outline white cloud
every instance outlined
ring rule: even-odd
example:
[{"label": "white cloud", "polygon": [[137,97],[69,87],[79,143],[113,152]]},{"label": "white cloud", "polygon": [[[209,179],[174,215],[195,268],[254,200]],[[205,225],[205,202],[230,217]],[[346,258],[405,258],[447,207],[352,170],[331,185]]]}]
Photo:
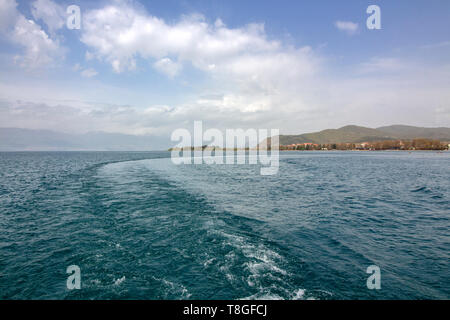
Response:
[{"label": "white cloud", "polygon": [[145,58],[163,59],[169,56],[176,56],[180,62],[186,61],[190,62],[196,67],[203,70],[208,70],[209,65],[228,61],[243,53],[276,52],[280,46],[278,42],[266,40],[263,25],[252,24],[240,29],[227,29],[221,22],[211,26],[202,17],[197,15],[185,17],[177,23],[172,25],[165,23],[162,19],[149,15],[130,7],[121,1],[116,1],[116,5],[111,5],[104,8],[87,12],[84,16],[82,41],[94,50],[97,57],[105,58],[117,72],[122,72],[135,66],[137,56]]},{"label": "white cloud", "polygon": [[3,33],[7,33],[14,25],[17,19],[19,14],[17,10],[17,4],[15,0],[0,0],[0,32]]},{"label": "white cloud", "polygon": [[41,20],[44,22],[47,27],[50,34],[54,35],[56,31],[60,29],[64,26],[65,22],[64,15],[65,17],[65,12],[63,7],[50,0],[35,0],[31,5],[31,12],[33,16],[36,21]]},{"label": "white cloud", "polygon": [[99,73],[97,71],[91,68],[87,69],[86,69],[81,72],[81,75],[84,77],[90,78],[95,76]]},{"label": "white cloud", "polygon": [[181,70],[182,68],[181,64],[173,61],[169,58],[162,58],[154,63],[153,65],[155,69],[171,78],[175,77]]},{"label": "white cloud", "polygon": [[79,72],[83,77],[90,78],[95,76],[99,74],[98,73],[95,69],[91,68],[86,68],[82,67],[79,63],[76,63],[72,68],[73,71],[75,72]]},{"label": "white cloud", "polygon": [[[15,84],[0,84],[0,95],[5,102],[0,107],[0,126],[21,127],[48,129],[70,132],[102,131],[138,134],[156,134],[168,137],[175,128],[191,128],[193,120],[203,120],[205,126],[221,129],[232,128],[279,128],[283,134],[289,133],[296,134],[352,124],[356,124],[374,127],[396,123],[401,123],[422,126],[449,126],[448,100],[450,102],[450,68],[435,67],[425,70],[410,62],[403,61],[404,69],[399,73],[368,73],[339,75],[335,78],[321,75],[320,79],[308,77],[309,86],[304,82],[300,85],[294,84],[281,92],[252,88],[248,83],[246,88],[225,92],[218,88],[213,91],[205,90],[205,94],[186,98],[184,103],[168,106],[154,105],[150,104],[146,107],[124,105],[104,104],[82,100],[75,95],[85,96],[78,86],[74,91],[62,88],[57,90],[53,87],[46,84],[39,86],[34,85],[29,88]],[[94,90],[90,97],[96,97],[98,92],[107,90],[102,87]],[[40,101],[39,97],[52,97],[52,101]],[[391,59],[378,57],[368,61]],[[113,94],[114,88],[110,88],[107,94]]]},{"label": "white cloud", "polygon": [[86,61],[90,61],[90,60],[94,59],[94,56],[91,52],[87,51],[86,51],[85,55],[85,59]]},{"label": "white cloud", "polygon": [[358,28],[358,24],[350,21],[336,21],[335,24],[336,28],[337,28],[341,31],[345,32],[350,35],[353,35],[357,33],[359,26]]},{"label": "white cloud", "polygon": [[249,24],[240,28],[229,28],[219,19],[212,25],[199,15],[185,16],[178,22],[170,24],[159,18],[148,14],[143,10],[137,10],[124,1],[117,1],[112,5],[86,12],[84,17],[81,41],[89,47],[90,56],[110,63],[114,71],[118,73],[136,69],[137,57],[152,61],[154,68],[170,77],[174,77],[182,72],[183,64],[188,64],[205,73],[224,93],[224,100],[211,106],[223,110],[241,109],[245,112],[255,112],[282,107],[276,103],[282,103],[283,108],[302,107],[302,99],[295,97],[307,88],[312,77],[320,70],[321,60],[310,47],[299,48],[284,46],[281,42],[268,39],[263,24]]},{"label": "white cloud", "polygon": [[80,70],[81,70],[81,65],[78,63],[76,64],[72,67],[72,70],[76,72]]},{"label": "white cloud", "polygon": [[24,55],[16,55],[16,62],[20,64],[20,66],[28,68],[34,68],[51,65],[56,61],[63,56],[64,52],[62,48],[59,45],[58,41],[53,40],[32,20],[28,20],[24,17],[20,16],[17,21],[13,32],[11,36],[12,41],[21,45],[24,49]]},{"label": "white cloud", "polygon": [[53,39],[34,21],[28,19],[17,11],[17,4],[15,0],[0,0],[0,17],[3,21],[0,23],[2,32],[10,42],[20,45],[25,50],[23,54],[16,55],[14,60],[22,67],[27,68],[36,68],[50,65],[64,56],[64,49],[61,48],[58,40]]}]

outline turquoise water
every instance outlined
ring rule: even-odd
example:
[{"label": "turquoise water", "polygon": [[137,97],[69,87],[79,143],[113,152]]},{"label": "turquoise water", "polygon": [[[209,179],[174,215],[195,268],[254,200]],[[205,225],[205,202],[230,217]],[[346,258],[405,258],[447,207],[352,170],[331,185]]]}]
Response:
[{"label": "turquoise water", "polygon": [[[255,165],[172,165],[167,152],[127,153],[36,152],[32,153],[0,153],[0,299],[259,299],[450,299],[450,153],[420,152],[281,152],[279,175],[261,176]],[[69,291],[66,287],[66,267],[74,264],[81,268],[81,290]],[[366,267],[377,264],[381,270],[381,290],[367,290]]]}]

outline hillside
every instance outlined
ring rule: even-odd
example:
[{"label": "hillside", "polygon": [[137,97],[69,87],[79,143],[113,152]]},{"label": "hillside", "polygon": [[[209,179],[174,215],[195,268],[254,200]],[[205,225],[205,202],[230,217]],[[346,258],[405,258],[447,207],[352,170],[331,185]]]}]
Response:
[{"label": "hillside", "polygon": [[389,126],[377,128],[376,129],[353,125],[349,125],[338,129],[327,129],[319,132],[309,133],[298,135],[280,135],[280,145],[285,145],[307,143],[323,144],[340,143],[354,143],[380,141],[404,139],[408,140],[412,139],[421,138],[434,139],[444,141],[450,141],[450,128],[429,128],[398,125]]},{"label": "hillside", "polygon": [[439,140],[444,141],[450,141],[450,128],[441,127],[439,128],[432,128],[418,127],[402,125],[394,125],[390,126],[382,127],[376,129],[386,133],[399,139],[406,139],[423,138]]},{"label": "hillside", "polygon": [[[75,151],[79,150],[88,151],[94,150],[99,151],[131,151],[164,150],[172,144],[167,136],[139,136],[115,133],[93,132],[82,134],[70,134],[46,130],[37,130],[14,128],[0,128],[0,151]],[[322,144],[345,143],[354,143],[393,140],[411,140],[417,138],[424,138],[450,142],[450,128],[428,128],[398,125],[382,127],[376,129],[351,125],[336,129],[329,129],[318,132],[295,135],[280,135],[280,145],[285,145],[307,143]]]}]

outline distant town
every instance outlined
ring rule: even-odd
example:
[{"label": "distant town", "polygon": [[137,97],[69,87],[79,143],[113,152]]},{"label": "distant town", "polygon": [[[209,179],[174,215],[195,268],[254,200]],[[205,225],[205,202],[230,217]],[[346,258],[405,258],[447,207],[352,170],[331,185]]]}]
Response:
[{"label": "distant town", "polygon": [[[382,141],[355,143],[335,143],[327,144],[303,143],[284,145],[279,146],[279,151],[316,151],[339,150],[364,150],[368,151],[389,150],[404,150],[408,151],[421,150],[434,150],[439,151],[450,150],[450,142],[442,142],[438,140],[422,139],[414,139],[412,140],[400,140],[390,141],[388,140]],[[266,147],[261,144],[256,148],[234,148],[230,149],[206,145],[199,147],[195,147],[171,148],[167,151],[210,151],[245,150],[270,149],[270,145]]]},{"label": "distant town", "polygon": [[442,142],[438,140],[422,139],[412,139],[414,140],[377,141],[373,142],[351,143],[338,143],[326,144],[304,143],[285,145],[280,145],[280,150],[370,150],[374,151],[377,150],[450,150],[450,142]]},{"label": "distant town", "polygon": [[[376,129],[352,125],[350,125],[337,129],[328,129],[318,132],[296,135],[283,135],[279,136],[279,140],[280,150],[448,150],[450,147],[450,128],[441,127],[439,128],[432,128],[418,127],[403,125],[395,125],[376,128]],[[268,143],[264,140],[260,145],[262,147]]]}]

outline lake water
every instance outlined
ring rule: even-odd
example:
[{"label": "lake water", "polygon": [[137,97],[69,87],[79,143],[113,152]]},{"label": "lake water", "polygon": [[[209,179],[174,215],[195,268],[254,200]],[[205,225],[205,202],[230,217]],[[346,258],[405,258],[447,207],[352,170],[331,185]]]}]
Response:
[{"label": "lake water", "polygon": [[[281,152],[279,174],[271,176],[261,176],[257,165],[173,165],[167,152],[50,152],[0,153],[0,299],[424,299],[450,299],[450,152]],[[66,267],[77,264],[81,270],[81,290],[67,290]],[[381,269],[381,290],[368,290],[366,268],[375,264]]]}]

